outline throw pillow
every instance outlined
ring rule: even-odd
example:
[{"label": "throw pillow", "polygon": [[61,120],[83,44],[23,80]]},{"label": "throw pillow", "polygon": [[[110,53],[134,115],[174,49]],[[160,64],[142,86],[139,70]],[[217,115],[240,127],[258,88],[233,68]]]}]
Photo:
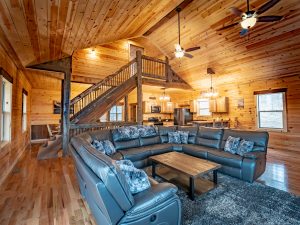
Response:
[{"label": "throw pillow", "polygon": [[139,131],[137,127],[135,126],[123,126],[125,127],[121,127],[117,128],[117,130],[119,134],[119,140],[128,140],[135,139],[139,137]]},{"label": "throw pillow", "polygon": [[254,142],[253,141],[249,141],[242,139],[244,140],[241,140],[237,150],[237,154],[243,156],[245,153],[250,152],[252,151],[254,146]]},{"label": "throw pillow", "polygon": [[105,141],[101,141],[102,144],[105,151],[105,154],[109,155],[109,156],[114,154],[116,151],[115,147],[114,146],[111,141],[107,140],[103,140]]},{"label": "throw pillow", "polygon": [[121,161],[116,161],[116,163],[119,167],[125,176],[127,182],[130,188],[130,190],[132,194],[136,194],[147,189],[151,187],[147,174],[143,170],[135,168],[133,164],[130,160],[119,160]]},{"label": "throw pillow", "polygon": [[187,131],[178,131],[178,132],[180,135],[181,143],[184,144],[188,144],[189,132]]},{"label": "throw pillow", "polygon": [[157,134],[156,128],[153,126],[139,126],[138,128],[140,137],[149,137],[156,136]]},{"label": "throw pillow", "polygon": [[228,152],[233,153],[231,154],[236,154],[237,152],[238,147],[239,145],[240,139],[239,137],[235,137],[229,136],[226,141],[224,148],[225,151]]},{"label": "throw pillow", "polygon": [[105,150],[103,146],[102,142],[101,142],[97,140],[93,140],[91,144],[92,144],[93,147],[98,151],[104,154],[105,154]]},{"label": "throw pillow", "polygon": [[180,133],[176,132],[168,132],[168,143],[179,144],[181,144],[181,140]]}]

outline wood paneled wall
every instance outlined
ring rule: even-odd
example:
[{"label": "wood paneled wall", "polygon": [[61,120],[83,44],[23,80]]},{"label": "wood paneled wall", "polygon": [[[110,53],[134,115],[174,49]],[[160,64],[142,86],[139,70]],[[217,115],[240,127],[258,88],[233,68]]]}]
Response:
[{"label": "wood paneled wall", "polygon": [[[288,132],[270,132],[270,137],[269,146],[273,148],[291,150],[300,152],[300,79],[300,75],[290,76],[281,78],[265,79],[249,82],[243,82],[239,81],[220,84],[216,86],[220,96],[225,96],[229,97],[229,113],[223,113],[213,114],[212,118],[223,118],[225,119],[230,118],[232,126],[236,117],[238,121],[236,129],[256,130],[256,99],[253,92],[256,91],[280,88],[287,88],[287,93],[286,97],[287,103],[287,121]],[[173,101],[182,102],[186,101],[192,98],[196,99],[201,97],[200,90],[192,92],[171,93],[171,97]],[[238,99],[244,99],[244,108],[242,109],[238,108]]]},{"label": "wood paneled wall", "polygon": [[[31,91],[31,86],[22,70],[18,70],[16,66],[6,53],[0,45],[0,66],[5,70],[13,77],[12,98],[12,119],[11,130],[12,134],[11,137],[12,141],[0,147],[0,185],[7,176],[11,171],[17,162],[21,157],[23,153],[28,146],[30,142],[30,115],[31,107],[30,103],[32,94]],[[27,107],[27,131],[22,133],[22,90],[24,89],[28,92]]]},{"label": "wood paneled wall", "polygon": [[[57,83],[54,89],[47,88],[47,83],[44,88],[32,88],[32,98],[31,105],[32,109],[31,120],[31,125],[55,124],[59,124],[60,114],[53,114],[53,102],[56,101],[61,102],[61,87],[60,89],[61,80],[56,79],[51,77],[51,83]],[[75,97],[90,86],[89,84],[73,83],[71,85],[71,98]]]}]

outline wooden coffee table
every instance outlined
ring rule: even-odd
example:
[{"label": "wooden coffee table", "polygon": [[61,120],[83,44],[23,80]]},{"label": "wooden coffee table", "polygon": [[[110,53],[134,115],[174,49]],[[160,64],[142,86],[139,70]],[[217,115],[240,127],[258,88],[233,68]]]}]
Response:
[{"label": "wooden coffee table", "polygon": [[184,174],[189,177],[189,195],[191,200],[194,200],[195,192],[195,179],[209,172],[213,171],[213,182],[217,185],[217,169],[221,168],[221,165],[213,162],[187,155],[182,153],[175,152],[172,152],[149,157],[152,161],[152,177],[154,178],[157,176],[156,171],[156,164],[160,164],[171,169]]}]

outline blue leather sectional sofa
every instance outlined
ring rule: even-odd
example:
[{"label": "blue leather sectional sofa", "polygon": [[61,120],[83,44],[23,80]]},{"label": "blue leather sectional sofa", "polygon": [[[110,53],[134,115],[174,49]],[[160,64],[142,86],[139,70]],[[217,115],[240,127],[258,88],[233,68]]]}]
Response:
[{"label": "blue leather sectional sofa", "polygon": [[[156,135],[149,137],[138,137],[133,139],[121,140],[116,129],[114,130],[104,130],[85,133],[72,138],[70,144],[70,150],[74,159],[78,179],[82,196],[86,199],[98,225],[117,224],[139,225],[154,224],[181,224],[181,202],[176,194],[177,187],[168,183],[158,183],[150,178],[152,186],[147,190],[134,195],[130,193],[128,185],[123,174],[114,163],[114,159],[128,159],[132,161],[136,167],[141,168],[151,165],[150,156],[164,153],[172,151],[177,151],[197,157],[205,159],[222,164],[222,168],[218,171],[249,182],[252,182],[260,176],[265,170],[268,139],[268,132],[263,132],[245,131],[225,129],[217,129],[201,127],[179,127],[181,126],[166,127],[160,126]],[[252,152],[247,153],[243,156],[232,154],[223,150],[228,136],[239,137],[243,139],[253,141],[254,147]],[[94,139],[99,140],[111,140],[117,151],[113,156],[109,157],[99,152],[91,146],[91,144]],[[189,131],[188,144],[174,144],[168,143],[168,133],[176,130]]]}]

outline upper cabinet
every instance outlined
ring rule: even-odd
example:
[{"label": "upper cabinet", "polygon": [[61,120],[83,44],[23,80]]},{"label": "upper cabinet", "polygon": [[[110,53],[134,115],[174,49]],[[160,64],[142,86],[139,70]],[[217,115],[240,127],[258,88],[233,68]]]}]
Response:
[{"label": "upper cabinet", "polygon": [[177,104],[173,102],[162,102],[160,103],[161,107],[161,113],[173,113],[174,111],[174,107],[175,109]]},{"label": "upper cabinet", "polygon": [[154,103],[150,101],[143,101],[143,113],[151,113],[151,106],[155,104]]},{"label": "upper cabinet", "polygon": [[197,104],[197,100],[191,100],[190,103],[190,112],[193,113],[197,113],[197,109],[198,105]]},{"label": "upper cabinet", "polygon": [[229,101],[228,97],[219,97],[215,99],[211,99],[210,102],[210,107],[209,105],[210,112],[221,113],[227,113],[229,108]]}]

